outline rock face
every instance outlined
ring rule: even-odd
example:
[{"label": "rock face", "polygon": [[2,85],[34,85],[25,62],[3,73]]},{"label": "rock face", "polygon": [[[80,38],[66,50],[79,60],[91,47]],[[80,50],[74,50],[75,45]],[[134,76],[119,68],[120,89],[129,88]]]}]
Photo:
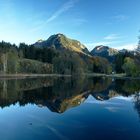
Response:
[{"label": "rock face", "polygon": [[118,50],[111,48],[110,48],[107,46],[106,46],[100,45],[102,46],[98,46],[94,48],[91,52],[92,55],[94,56],[98,56],[103,57],[107,59],[111,62],[113,62],[114,59],[116,54],[120,53],[119,52]]},{"label": "rock face", "polygon": [[57,35],[53,35],[48,38],[49,39],[42,41],[44,40],[40,40],[33,45],[36,47],[44,47],[53,48],[59,50],[64,50],[64,49],[80,53],[89,54],[89,52],[87,48],[82,44],[79,41],[68,38],[65,35],[61,34],[55,34]]},{"label": "rock face", "polygon": [[124,54],[128,52],[128,50],[127,49],[123,49],[118,52]]}]

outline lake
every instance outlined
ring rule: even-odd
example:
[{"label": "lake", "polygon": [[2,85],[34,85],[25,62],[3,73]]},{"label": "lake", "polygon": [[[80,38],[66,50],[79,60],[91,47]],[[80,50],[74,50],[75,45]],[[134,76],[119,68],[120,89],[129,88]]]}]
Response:
[{"label": "lake", "polygon": [[1,79],[0,82],[0,140],[69,140],[104,140],[102,139],[111,140],[139,140],[140,138],[140,80],[124,79],[119,79],[92,77],[72,78],[74,77],[63,77],[59,78],[55,77],[47,77],[45,78],[21,79],[11,80]]}]

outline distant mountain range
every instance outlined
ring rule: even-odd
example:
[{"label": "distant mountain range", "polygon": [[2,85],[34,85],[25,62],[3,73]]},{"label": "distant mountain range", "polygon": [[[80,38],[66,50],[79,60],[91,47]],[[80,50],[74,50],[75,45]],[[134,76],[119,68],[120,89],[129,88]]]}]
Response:
[{"label": "distant mountain range", "polygon": [[136,49],[131,51],[126,49],[119,50],[112,48],[111,48],[108,46],[100,45],[92,48],[95,48],[90,52],[85,45],[84,45],[79,41],[72,39],[71,39],[60,33],[58,34],[56,34],[51,36],[46,40],[38,40],[36,43],[32,44],[36,47],[41,48],[52,48],[58,50],[67,50],[75,52],[93,56],[97,56],[106,58],[106,59],[110,61],[108,62],[113,62],[115,58],[116,55],[120,53],[124,54],[128,52],[133,54],[136,55],[138,53],[140,53],[140,47],[139,47]]},{"label": "distant mountain range", "polygon": [[134,50],[129,50],[125,49],[119,50],[112,48],[111,48],[107,46],[100,45],[100,46],[95,47],[91,52],[92,55],[94,56],[98,56],[103,57],[109,60],[109,62],[113,62],[113,60],[114,60],[116,55],[119,54],[124,54],[128,53],[134,55],[139,55],[140,53],[140,48],[138,48]]}]

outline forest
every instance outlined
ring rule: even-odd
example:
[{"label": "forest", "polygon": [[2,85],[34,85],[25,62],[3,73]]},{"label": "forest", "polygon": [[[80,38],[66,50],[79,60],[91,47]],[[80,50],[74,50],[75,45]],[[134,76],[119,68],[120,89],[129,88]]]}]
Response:
[{"label": "forest", "polygon": [[[78,44],[75,40],[71,40],[63,37],[61,40],[59,36],[59,40],[55,38],[55,42],[54,40],[51,42],[55,43],[53,45],[50,41],[45,47],[39,47],[33,44],[34,45],[28,45],[24,43],[20,43],[19,46],[10,43],[4,42],[5,41],[0,42],[0,74],[31,74],[35,73],[40,74],[55,74],[80,75],[86,73],[102,73],[106,74],[119,73],[126,73],[127,76],[140,76],[140,53],[135,54],[130,52],[120,53],[116,54],[113,62],[109,62],[106,58],[98,56],[94,56],[90,54],[90,52],[83,53],[83,52],[78,51],[74,51],[70,48],[74,43]],[[69,48],[71,49],[62,48],[62,44],[63,46],[67,45],[68,42],[71,46]],[[58,49],[54,47],[49,47],[48,44],[51,46],[55,46],[55,45],[59,46],[59,49]],[[138,50],[140,47],[140,43],[139,41]]]}]

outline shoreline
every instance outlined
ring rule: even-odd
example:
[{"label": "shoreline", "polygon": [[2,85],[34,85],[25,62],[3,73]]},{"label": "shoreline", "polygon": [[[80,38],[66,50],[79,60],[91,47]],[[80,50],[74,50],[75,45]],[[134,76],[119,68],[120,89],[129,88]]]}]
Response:
[{"label": "shoreline", "polygon": [[[0,79],[19,79],[32,78],[51,77],[72,77],[72,75],[56,74],[0,74]],[[140,77],[129,77],[124,74],[112,74],[108,75],[108,74],[92,73],[84,73],[86,74],[82,74],[80,75],[91,77],[101,77],[114,78],[121,79],[119,78],[124,79],[140,79]],[[75,74],[74,76],[76,76]]]},{"label": "shoreline", "polygon": [[71,77],[71,75],[67,75],[57,74],[0,74],[0,79],[20,79],[31,78],[35,78],[48,77]]},{"label": "shoreline", "polygon": [[140,77],[138,77],[126,76],[126,74],[102,74],[96,73],[93,73],[89,74],[84,74],[91,77],[105,77],[110,78],[123,79],[139,79],[140,81]]}]

